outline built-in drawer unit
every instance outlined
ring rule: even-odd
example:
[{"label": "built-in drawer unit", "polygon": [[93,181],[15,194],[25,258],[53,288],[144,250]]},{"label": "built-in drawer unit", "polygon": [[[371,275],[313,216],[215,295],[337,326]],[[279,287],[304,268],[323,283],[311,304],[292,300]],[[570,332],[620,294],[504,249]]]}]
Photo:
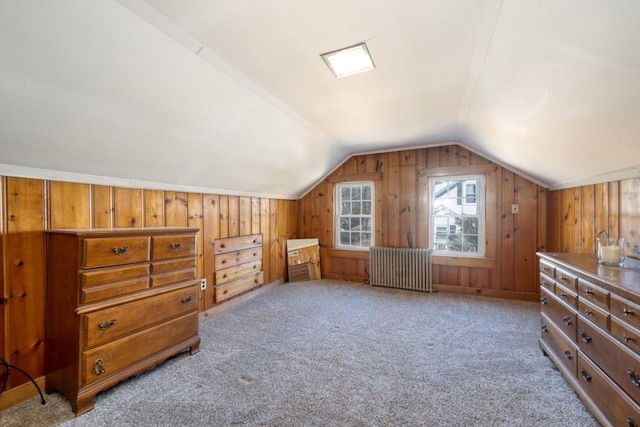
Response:
[{"label": "built-in drawer unit", "polygon": [[262,285],[265,281],[262,269],[262,234],[256,234],[220,239],[213,241],[214,253],[215,301],[219,302],[230,298]]},{"label": "built-in drawer unit", "polygon": [[152,367],[177,353],[188,350],[193,354],[199,350],[198,323],[198,305],[199,283],[196,279],[196,228],[137,228],[124,229],[50,230],[47,234],[47,310],[45,360],[45,384],[47,392],[58,391],[68,399],[74,411],[79,415],[93,408],[95,395],[125,379]]},{"label": "built-in drawer unit", "polygon": [[599,265],[596,256],[555,253],[540,253],[541,328],[540,347],[553,361],[584,402],[586,406],[603,425],[622,426],[640,426],[640,262],[627,260],[624,267]]}]

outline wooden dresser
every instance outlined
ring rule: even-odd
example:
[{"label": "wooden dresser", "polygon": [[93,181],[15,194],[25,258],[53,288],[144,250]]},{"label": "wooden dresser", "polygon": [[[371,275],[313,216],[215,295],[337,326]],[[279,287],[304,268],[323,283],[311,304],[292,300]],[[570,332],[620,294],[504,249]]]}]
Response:
[{"label": "wooden dresser", "polygon": [[68,399],[74,411],[79,415],[93,408],[95,395],[125,379],[146,370],[180,352],[190,349],[192,354],[198,351],[200,340],[198,336],[198,302],[199,282],[196,278],[196,228],[128,228],[124,229],[96,229],[52,230],[47,232],[47,290],[45,368],[47,393],[58,391]]},{"label": "wooden dresser", "polygon": [[214,251],[215,301],[220,302],[264,284],[262,265],[262,234],[254,234],[218,239],[213,242]]},{"label": "wooden dresser", "polygon": [[596,256],[559,253],[539,253],[539,276],[541,296],[541,316],[542,326],[540,344],[542,351],[550,357],[595,417],[605,426],[640,426],[640,262],[628,259],[624,267],[612,267],[599,265]]}]

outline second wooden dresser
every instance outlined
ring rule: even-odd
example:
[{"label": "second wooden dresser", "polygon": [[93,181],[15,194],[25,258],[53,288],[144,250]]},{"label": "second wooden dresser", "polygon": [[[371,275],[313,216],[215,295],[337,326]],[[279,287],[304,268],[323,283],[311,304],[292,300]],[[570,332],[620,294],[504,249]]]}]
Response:
[{"label": "second wooden dresser", "polygon": [[189,349],[192,354],[198,351],[200,340],[198,336],[198,296],[199,282],[196,278],[196,228],[137,228],[128,229],[54,230],[47,232],[47,300],[45,364],[47,393],[58,391],[68,399],[77,416],[93,408],[95,394],[149,368],[180,352]]}]

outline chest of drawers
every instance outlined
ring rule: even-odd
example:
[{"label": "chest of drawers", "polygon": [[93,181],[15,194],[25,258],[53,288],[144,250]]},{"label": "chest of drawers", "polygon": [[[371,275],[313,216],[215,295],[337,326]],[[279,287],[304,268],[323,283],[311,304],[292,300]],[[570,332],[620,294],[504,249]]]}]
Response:
[{"label": "chest of drawers", "polygon": [[541,331],[540,346],[543,352],[550,357],[595,417],[605,426],[640,426],[640,264],[632,260],[633,268],[610,267],[599,265],[595,256],[551,253],[539,253],[541,303]]},{"label": "chest of drawers", "polygon": [[125,379],[150,368],[171,356],[188,349],[192,354],[198,351],[200,340],[198,336],[198,295],[199,283],[196,278],[196,228],[138,228],[132,229],[55,230],[47,231],[47,299],[45,363],[47,392],[58,391],[68,399],[74,411],[79,415],[93,408],[95,395]]}]

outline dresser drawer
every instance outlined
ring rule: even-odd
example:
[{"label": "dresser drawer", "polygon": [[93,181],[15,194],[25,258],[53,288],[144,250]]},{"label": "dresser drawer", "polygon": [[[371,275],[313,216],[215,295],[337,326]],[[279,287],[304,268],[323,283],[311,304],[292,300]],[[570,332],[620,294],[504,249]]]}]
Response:
[{"label": "dresser drawer", "polygon": [[183,342],[188,339],[197,335],[197,328],[198,324],[197,313],[191,313],[183,316],[138,332],[115,341],[87,351],[82,354],[82,384],[89,384],[105,378],[139,362],[159,352]]},{"label": "dresser drawer", "polygon": [[640,331],[636,328],[615,317],[611,317],[611,332],[612,336],[625,346],[640,355]]},{"label": "dresser drawer", "polygon": [[88,314],[82,316],[81,322],[83,326],[85,339],[83,348],[85,349],[113,341],[133,332],[163,321],[181,314],[197,310],[198,306],[198,287],[194,285],[189,287],[146,298]]},{"label": "dresser drawer", "polygon": [[587,300],[605,310],[609,310],[609,292],[579,277],[578,282],[578,290],[579,298]]},{"label": "dresser drawer", "polygon": [[610,303],[611,309],[611,315],[619,318],[623,320],[636,328],[640,328],[640,306],[616,295],[611,295]]},{"label": "dresser drawer", "polygon": [[119,265],[130,264],[149,260],[149,237],[146,236],[130,237],[96,238],[84,239],[82,246],[82,254],[80,267],[85,269]]},{"label": "dresser drawer", "polygon": [[80,272],[81,292],[81,303],[88,303],[126,294],[149,288],[149,263],[144,263],[121,267],[111,268],[105,268]]},{"label": "dresser drawer", "polygon": [[152,258],[153,260],[194,256],[196,252],[196,243],[194,235],[174,235],[170,236],[152,236]]},{"label": "dresser drawer", "polygon": [[574,342],[576,339],[576,327],[577,315],[575,310],[560,302],[554,294],[552,294],[544,288],[541,288],[541,312],[545,314],[566,336]]},{"label": "dresser drawer", "polygon": [[235,280],[219,285],[215,285],[215,301],[219,302],[232,297],[248,290],[254,288],[263,284],[263,272],[261,271],[254,274],[249,274]]},{"label": "dresser drawer", "polygon": [[262,247],[256,247],[228,253],[216,255],[214,261],[214,266],[215,270],[225,269],[237,265],[262,259]]},{"label": "dresser drawer", "polygon": [[552,264],[544,260],[540,260],[539,263],[539,268],[540,272],[544,273],[549,276],[551,277],[555,277],[555,266]]},{"label": "dresser drawer", "polygon": [[555,292],[555,281],[549,276],[543,273],[540,273],[539,282],[540,286],[542,286],[546,288],[552,292]]},{"label": "dresser drawer", "polygon": [[577,309],[578,305],[577,300],[578,294],[574,290],[570,290],[566,287],[560,284],[556,284],[555,289],[555,294],[559,299],[567,304],[572,307]]},{"label": "dresser drawer", "polygon": [[608,334],[579,317],[578,322],[578,330],[579,337],[578,342],[579,348],[605,372],[621,388],[628,393],[635,402],[640,403],[640,357],[612,339]]},{"label": "dresser drawer", "polygon": [[578,303],[579,314],[583,316],[587,319],[596,324],[605,330],[609,330],[609,319],[610,317],[608,312],[593,304],[587,301],[580,299]]},{"label": "dresser drawer", "polygon": [[568,340],[566,336],[560,332],[551,320],[545,315],[545,314],[541,314],[541,337],[553,350],[558,357],[575,377],[577,370],[577,347],[575,343]]},{"label": "dresser drawer", "polygon": [[195,257],[178,260],[160,261],[153,261],[151,268],[152,273],[151,278],[151,287],[157,287],[169,284],[188,281],[196,279],[196,270]]},{"label": "dresser drawer", "polygon": [[596,366],[586,357],[579,353],[578,356],[578,379],[581,386],[613,426],[640,426],[640,406],[632,400]]},{"label": "dresser drawer", "polygon": [[576,291],[577,276],[560,268],[556,267],[555,272],[555,277],[558,283],[560,283],[565,286],[574,291]]}]

